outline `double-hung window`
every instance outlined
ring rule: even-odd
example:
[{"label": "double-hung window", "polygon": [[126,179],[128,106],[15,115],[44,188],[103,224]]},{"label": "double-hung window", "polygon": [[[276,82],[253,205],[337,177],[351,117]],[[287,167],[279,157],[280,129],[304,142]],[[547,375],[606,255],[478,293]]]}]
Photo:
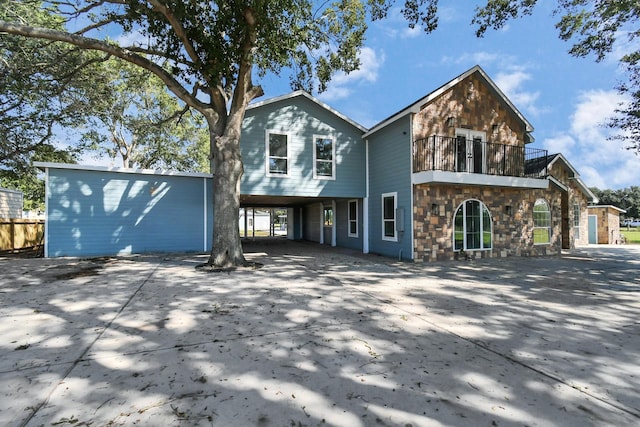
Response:
[{"label": "double-hung window", "polygon": [[533,220],[534,224],[533,235],[534,244],[546,244],[550,243],[551,231],[551,215],[548,203],[544,199],[539,199],[534,203],[533,216]]},{"label": "double-hung window", "polygon": [[332,137],[315,135],[314,138],[314,178],[321,179],[335,179],[335,143]]},{"label": "double-hung window", "polygon": [[358,232],[358,200],[350,200],[348,203],[348,237],[358,237],[359,233]]},{"label": "double-hung window", "polygon": [[397,241],[396,219],[397,199],[397,192],[389,193],[382,194],[382,240],[391,241]]},{"label": "double-hung window", "polygon": [[267,162],[266,167],[268,176],[287,176],[289,172],[289,165],[288,152],[289,139],[286,133],[271,131],[267,131],[266,140],[266,154]]}]

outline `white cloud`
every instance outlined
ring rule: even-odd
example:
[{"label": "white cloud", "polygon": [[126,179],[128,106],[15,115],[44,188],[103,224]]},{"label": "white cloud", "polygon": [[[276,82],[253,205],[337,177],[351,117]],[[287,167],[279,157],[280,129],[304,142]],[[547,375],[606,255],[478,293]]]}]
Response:
[{"label": "white cloud", "polygon": [[544,148],[548,150],[550,154],[563,153],[567,153],[572,152],[574,147],[576,143],[575,139],[570,135],[566,134],[562,134],[551,138],[546,139],[542,144]]},{"label": "white cloud", "polygon": [[525,68],[519,67],[512,67],[511,71],[506,71],[498,73],[494,80],[496,84],[514,104],[518,109],[522,109],[535,116],[539,115],[543,110],[536,105],[540,94],[538,91],[533,92],[523,89],[524,83],[532,79],[531,74],[525,71]]},{"label": "white cloud", "polygon": [[579,96],[573,113],[570,117],[569,128],[566,133],[545,140],[542,145],[552,153],[562,152],[579,172],[584,182],[589,186],[595,186],[602,189],[626,187],[637,181],[637,171],[640,165],[637,157],[624,150],[621,144],[607,139],[614,131],[602,125],[612,116],[623,99],[616,91],[593,90],[584,92]]},{"label": "white cloud", "polygon": [[318,96],[325,101],[334,101],[338,99],[342,99],[348,97],[353,91],[353,86],[360,82],[376,83],[379,71],[385,59],[384,54],[380,54],[368,47],[363,47],[360,52],[360,68],[348,74],[341,72],[336,74],[329,83],[327,90]]}]

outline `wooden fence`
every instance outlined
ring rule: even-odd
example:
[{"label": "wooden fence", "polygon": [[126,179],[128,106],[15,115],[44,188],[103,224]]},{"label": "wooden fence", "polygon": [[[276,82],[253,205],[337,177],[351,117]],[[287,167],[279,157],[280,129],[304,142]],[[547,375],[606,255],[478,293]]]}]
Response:
[{"label": "wooden fence", "polygon": [[22,219],[0,219],[0,251],[15,251],[25,249],[34,249],[42,246],[44,242],[44,220]]}]

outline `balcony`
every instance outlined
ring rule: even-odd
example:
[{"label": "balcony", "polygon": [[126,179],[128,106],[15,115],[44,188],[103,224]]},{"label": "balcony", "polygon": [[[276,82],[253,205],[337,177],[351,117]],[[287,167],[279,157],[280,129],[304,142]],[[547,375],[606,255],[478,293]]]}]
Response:
[{"label": "balcony", "polygon": [[443,182],[508,186],[546,188],[546,183],[539,182],[547,176],[547,150],[531,148],[524,146],[509,145],[485,142],[480,139],[455,138],[434,135],[424,139],[416,140],[413,146],[413,163],[414,183],[429,182]]}]

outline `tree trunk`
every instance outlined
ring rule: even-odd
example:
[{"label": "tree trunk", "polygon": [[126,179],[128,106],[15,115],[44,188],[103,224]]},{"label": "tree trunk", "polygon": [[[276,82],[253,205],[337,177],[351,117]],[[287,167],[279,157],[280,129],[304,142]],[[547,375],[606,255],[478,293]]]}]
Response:
[{"label": "tree trunk", "polygon": [[[240,133],[238,128],[238,132],[226,132],[221,136],[216,136],[214,131],[211,131],[211,137],[213,184],[213,227],[212,250],[207,264],[221,268],[228,268],[247,264],[243,254],[239,228],[240,188],[240,183],[243,172],[243,166],[241,157],[239,137]],[[210,126],[210,129],[215,129],[215,126]]]}]

